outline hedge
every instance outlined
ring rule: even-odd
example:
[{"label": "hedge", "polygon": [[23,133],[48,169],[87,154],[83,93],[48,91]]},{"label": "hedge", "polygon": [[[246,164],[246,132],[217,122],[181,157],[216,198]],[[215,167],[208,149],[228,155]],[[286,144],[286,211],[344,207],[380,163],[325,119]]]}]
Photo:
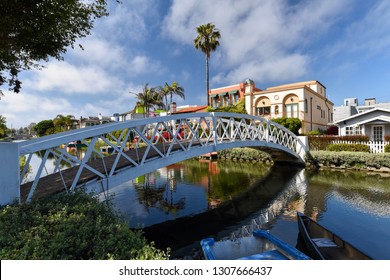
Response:
[{"label": "hedge", "polygon": [[338,152],[342,151],[359,152],[370,152],[370,149],[368,145],[362,144],[329,144],[327,148],[328,151],[333,151]]},{"label": "hedge", "polygon": [[330,167],[350,168],[359,169],[370,169],[390,168],[390,157],[384,153],[382,154],[374,154],[362,152],[347,152],[343,151],[341,152],[319,151],[311,151],[311,163],[318,164],[321,166]]},{"label": "hedge", "polygon": [[384,148],[384,152],[386,153],[390,153],[390,144],[387,144]]},{"label": "hedge", "polygon": [[218,151],[218,158],[221,159],[233,160],[246,161],[270,162],[272,162],[272,159],[270,155],[266,153],[256,149],[250,148],[234,148],[230,149]]},{"label": "hedge", "polygon": [[54,259],[75,260],[98,259],[169,259],[169,251],[165,252],[155,248],[153,243],[149,243],[143,236],[141,230],[130,230],[127,222],[115,212],[112,205],[101,201],[82,190],[73,193],[56,195],[37,200],[27,204],[6,206],[0,209],[0,259]]},{"label": "hedge", "polygon": [[364,142],[365,142],[369,141],[369,137],[366,135],[360,135],[340,136],[331,136],[327,135],[319,136],[309,135],[308,138],[309,146],[311,151],[314,150],[326,150],[328,146],[328,145],[332,144],[332,142],[337,140],[342,141]]}]

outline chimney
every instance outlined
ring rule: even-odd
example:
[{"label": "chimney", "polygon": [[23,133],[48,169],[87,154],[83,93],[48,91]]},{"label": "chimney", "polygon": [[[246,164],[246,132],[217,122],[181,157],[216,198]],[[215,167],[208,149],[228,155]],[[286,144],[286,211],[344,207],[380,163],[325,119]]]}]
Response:
[{"label": "chimney", "polygon": [[176,112],[177,106],[175,102],[173,102],[172,104],[171,102],[170,111],[171,114]]}]

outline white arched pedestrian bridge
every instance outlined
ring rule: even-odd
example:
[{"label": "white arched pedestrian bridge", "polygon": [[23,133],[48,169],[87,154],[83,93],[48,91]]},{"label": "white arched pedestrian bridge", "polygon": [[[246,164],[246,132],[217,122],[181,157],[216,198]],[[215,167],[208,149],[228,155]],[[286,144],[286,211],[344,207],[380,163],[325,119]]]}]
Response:
[{"label": "white arched pedestrian bridge", "polygon": [[[234,147],[251,147],[261,149],[271,154],[275,162],[290,162],[296,164],[304,164],[307,143],[285,128],[269,120],[249,115],[226,113],[194,113],[192,114],[180,114],[105,124],[56,134],[22,142],[0,142],[0,159],[1,165],[0,184],[1,204],[8,204],[16,199],[20,202],[28,201],[34,197],[61,191],[71,191],[80,186],[93,187],[101,191],[105,191],[112,187],[165,166],[194,157]],[[30,168],[32,162],[39,167],[34,170]]]}]

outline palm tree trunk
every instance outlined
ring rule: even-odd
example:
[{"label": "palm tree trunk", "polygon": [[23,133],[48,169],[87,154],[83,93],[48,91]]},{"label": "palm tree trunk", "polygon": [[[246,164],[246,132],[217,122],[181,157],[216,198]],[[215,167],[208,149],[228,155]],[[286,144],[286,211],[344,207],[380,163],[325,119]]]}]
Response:
[{"label": "palm tree trunk", "polygon": [[209,106],[209,58],[207,54],[206,55],[206,94],[207,102],[207,106]]}]

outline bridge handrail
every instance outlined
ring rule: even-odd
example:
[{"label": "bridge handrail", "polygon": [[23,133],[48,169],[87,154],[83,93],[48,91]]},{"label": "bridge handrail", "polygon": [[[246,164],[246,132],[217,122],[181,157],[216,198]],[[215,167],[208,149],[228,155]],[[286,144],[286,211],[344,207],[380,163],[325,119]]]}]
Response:
[{"label": "bridge handrail", "polygon": [[[212,152],[234,147],[249,146],[261,146],[276,153],[281,151],[293,160],[303,162],[302,144],[297,136],[284,127],[267,119],[255,116],[243,114],[219,112],[176,114],[167,116],[139,119],[99,125],[46,136],[21,142],[0,143],[0,161],[7,162],[0,177],[0,193],[9,193],[0,198],[0,204],[7,203],[15,197],[21,198],[21,190],[28,190],[27,201],[32,198],[36,189],[43,185],[61,183],[64,190],[73,190],[78,186],[92,182],[100,182],[102,189],[107,188],[113,182],[129,180],[128,176],[139,176],[172,163]],[[29,174],[29,166],[32,159],[40,164],[34,174]],[[101,148],[102,143],[115,152],[108,157]],[[79,143],[86,148],[81,150],[71,148]],[[20,173],[21,158],[25,158],[23,169]],[[54,162],[49,159],[54,157]],[[45,164],[51,163],[51,167]]]},{"label": "bridge handrail", "polygon": [[251,119],[270,124],[277,127],[293,138],[297,137],[289,130],[279,124],[267,119],[255,116],[245,114],[214,112],[210,113],[200,113],[176,114],[167,116],[130,120],[93,126],[59,133],[45,136],[21,142],[18,142],[20,154],[22,155],[36,152],[54,147],[66,143],[96,136],[117,130],[122,130],[128,128],[134,128],[158,122],[166,122],[178,120],[185,118],[188,119],[199,118],[216,117],[239,118]]}]

